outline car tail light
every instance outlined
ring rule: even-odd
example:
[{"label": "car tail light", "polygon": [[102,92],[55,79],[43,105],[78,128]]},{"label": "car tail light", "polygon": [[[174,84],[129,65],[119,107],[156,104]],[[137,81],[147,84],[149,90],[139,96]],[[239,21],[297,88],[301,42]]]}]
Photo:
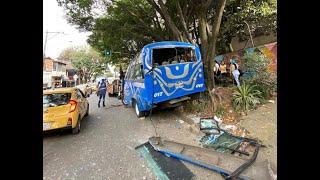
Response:
[{"label": "car tail light", "polygon": [[74,100],[70,100],[69,103],[70,105],[71,103],[71,106],[69,112],[74,112],[76,109],[77,103],[78,102]]},{"label": "car tail light", "polygon": [[69,117],[67,123],[67,125],[72,125],[72,119],[73,118]]}]

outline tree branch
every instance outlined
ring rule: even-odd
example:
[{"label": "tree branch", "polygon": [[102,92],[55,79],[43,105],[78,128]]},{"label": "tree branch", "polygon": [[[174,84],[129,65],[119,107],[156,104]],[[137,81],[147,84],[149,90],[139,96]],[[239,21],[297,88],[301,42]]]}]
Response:
[{"label": "tree branch", "polygon": [[199,34],[198,29],[196,25],[196,19],[193,15],[193,21],[194,25],[193,23],[194,28],[194,32],[196,40],[196,43],[199,44]]},{"label": "tree branch", "polygon": [[210,41],[210,47],[209,47],[211,51],[211,48],[213,48],[213,45],[214,47],[219,33],[222,17],[223,11],[225,7],[226,1],[227,0],[220,0],[216,9],[217,15],[214,22],[212,26],[212,33],[211,37],[209,41]]},{"label": "tree branch", "polygon": [[147,0],[150,4],[156,8],[156,9],[160,14],[165,21],[165,24],[167,28],[171,31],[172,35],[175,40],[182,41],[184,40],[183,36],[181,36],[181,33],[175,24],[170,16],[166,6],[164,4],[162,0],[158,0],[159,6],[156,4],[154,0]]},{"label": "tree branch", "polygon": [[185,18],[182,11],[179,1],[177,1],[177,7],[179,16],[178,16],[180,19],[182,23],[183,29],[186,35],[187,39],[191,44],[192,42],[192,38],[190,32],[189,34],[188,26],[185,20]]}]

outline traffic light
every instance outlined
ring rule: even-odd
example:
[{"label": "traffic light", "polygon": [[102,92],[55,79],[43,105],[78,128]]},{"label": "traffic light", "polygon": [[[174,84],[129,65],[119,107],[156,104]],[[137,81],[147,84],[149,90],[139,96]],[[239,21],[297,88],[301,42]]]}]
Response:
[{"label": "traffic light", "polygon": [[111,54],[111,52],[107,50],[105,50],[104,53],[105,56],[110,56]]}]

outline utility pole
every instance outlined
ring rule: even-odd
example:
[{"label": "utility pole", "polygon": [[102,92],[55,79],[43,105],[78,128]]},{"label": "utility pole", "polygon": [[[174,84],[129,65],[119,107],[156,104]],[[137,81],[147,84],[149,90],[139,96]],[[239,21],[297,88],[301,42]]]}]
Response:
[{"label": "utility pole", "polygon": [[64,34],[64,32],[48,32],[48,30],[46,30],[46,33],[44,45],[44,50],[43,54],[44,52],[43,57],[44,59],[46,55],[45,56],[46,49],[48,38],[48,34],[51,33],[60,34]]}]

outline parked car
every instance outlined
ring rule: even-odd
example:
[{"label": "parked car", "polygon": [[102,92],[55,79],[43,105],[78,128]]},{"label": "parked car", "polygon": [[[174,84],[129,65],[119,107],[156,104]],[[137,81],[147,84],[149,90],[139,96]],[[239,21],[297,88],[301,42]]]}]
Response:
[{"label": "parked car", "polygon": [[43,90],[43,131],[47,131],[57,129],[66,129],[71,130],[75,134],[80,132],[81,128],[81,121],[84,117],[89,115],[89,103],[86,97],[82,91],[77,88],[74,87],[70,88],[62,88],[51,90]]}]

